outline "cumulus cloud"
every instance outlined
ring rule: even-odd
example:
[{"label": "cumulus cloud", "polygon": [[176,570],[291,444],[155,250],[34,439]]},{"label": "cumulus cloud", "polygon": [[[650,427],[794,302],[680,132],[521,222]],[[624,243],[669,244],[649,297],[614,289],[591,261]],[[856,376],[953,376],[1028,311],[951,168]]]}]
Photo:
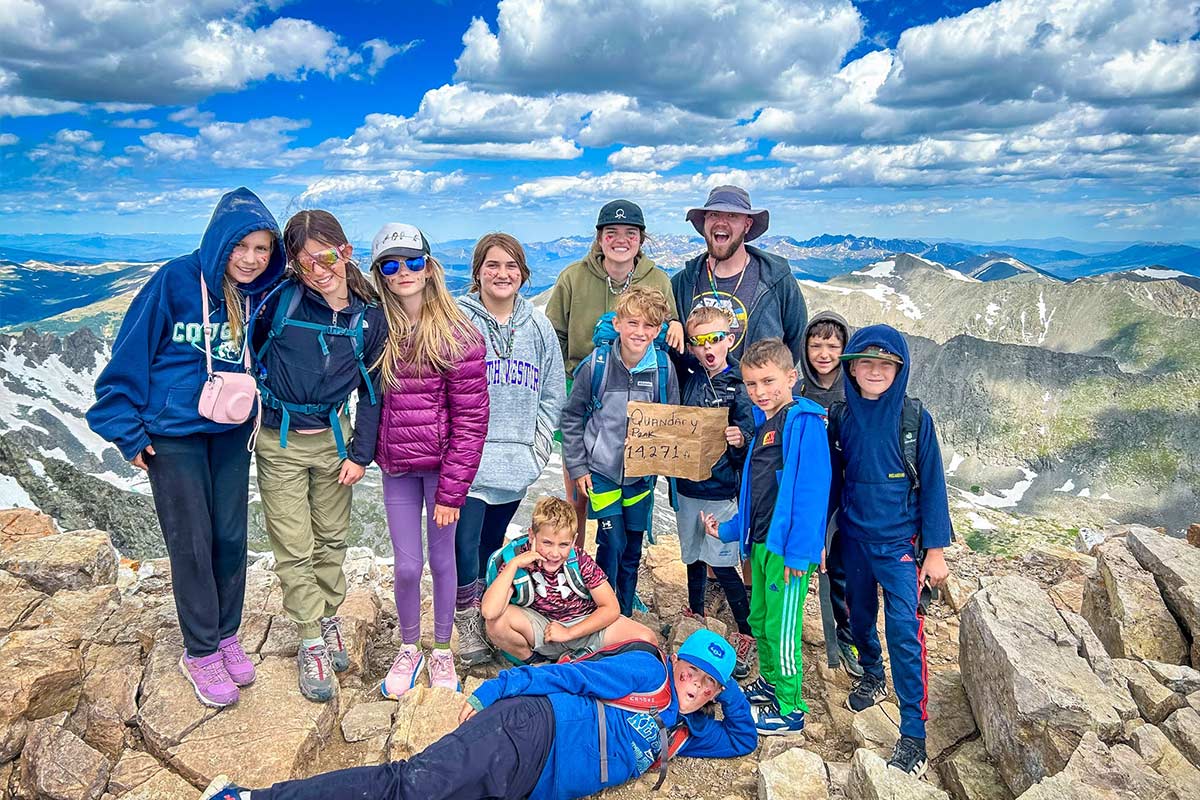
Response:
[{"label": "cumulus cloud", "polygon": [[109,123],[113,128],[132,129],[147,129],[156,127],[157,123],[154,120],[145,118],[124,118],[115,120]]},{"label": "cumulus cloud", "polygon": [[670,145],[625,147],[609,155],[607,161],[610,166],[619,169],[650,170],[670,170],[684,161],[714,159],[743,153],[750,149],[752,143],[748,139],[725,144],[703,145]]},{"label": "cumulus cloud", "polygon": [[17,144],[20,140],[18,136],[10,133],[0,133],[0,147],[5,146],[12,146]]},{"label": "cumulus cloud", "polygon": [[324,177],[318,179],[309,184],[299,197],[301,204],[328,198],[360,197],[387,193],[416,194],[436,194],[466,184],[469,179],[460,169],[449,173],[428,172],[417,170],[397,170],[385,174],[367,175],[355,174]]},{"label": "cumulus cloud", "polygon": [[[314,154],[312,148],[291,146],[295,139],[290,133],[309,127],[309,121],[277,117],[272,117],[241,122],[214,121],[205,116],[196,123],[198,130],[195,136],[171,133],[155,132],[141,137],[141,145],[127,149],[130,154],[143,156],[150,161],[178,161],[204,159],[220,167],[232,169],[292,166],[312,158]],[[196,114],[183,119],[198,120]]]},{"label": "cumulus cloud", "polygon": [[61,129],[48,141],[31,148],[25,155],[32,161],[51,167],[68,165],[88,169],[101,166],[102,160],[98,155],[103,149],[103,141],[95,139],[91,130]]},{"label": "cumulus cloud", "polygon": [[862,18],[849,0],[746,0],[735,5],[724,0],[632,0],[618,4],[603,0],[501,0],[495,32],[483,19],[475,18],[463,37],[464,50],[457,60],[456,80],[528,96],[565,91],[592,94],[614,90],[643,101],[661,102],[712,115],[727,116],[760,100],[789,96],[794,86],[834,69],[862,34]]},{"label": "cumulus cloud", "polygon": [[254,17],[279,3],[238,0],[204,0],[198,3],[182,3],[172,0],[21,0],[7,4],[0,20],[0,67],[16,77],[3,93],[10,96],[0,106],[12,114],[58,113],[45,111],[47,102],[150,104],[178,104],[197,100],[219,91],[235,91],[262,79],[299,80],[314,72],[336,77],[366,63],[369,72],[402,50],[376,38],[362,54],[344,46],[334,33],[308,20],[281,17],[257,26]]}]

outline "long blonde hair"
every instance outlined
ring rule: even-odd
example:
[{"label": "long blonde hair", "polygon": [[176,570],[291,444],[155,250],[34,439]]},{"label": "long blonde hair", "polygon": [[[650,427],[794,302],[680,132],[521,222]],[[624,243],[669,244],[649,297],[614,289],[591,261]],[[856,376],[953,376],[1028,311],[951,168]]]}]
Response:
[{"label": "long blonde hair", "polygon": [[222,287],[226,308],[226,313],[230,334],[230,343],[235,347],[240,348],[242,335],[245,327],[245,312],[243,307],[246,298],[235,281],[226,274],[222,281]]},{"label": "long blonde hair", "polygon": [[415,368],[418,375],[424,374],[426,367],[440,373],[449,370],[479,336],[478,331],[461,311],[447,288],[443,266],[433,256],[426,256],[426,283],[422,293],[421,317],[415,326],[405,312],[398,297],[389,290],[377,262],[371,266],[371,276],[379,295],[388,325],[387,341],[380,357],[371,368],[380,368],[385,386],[395,389],[403,367]]}]

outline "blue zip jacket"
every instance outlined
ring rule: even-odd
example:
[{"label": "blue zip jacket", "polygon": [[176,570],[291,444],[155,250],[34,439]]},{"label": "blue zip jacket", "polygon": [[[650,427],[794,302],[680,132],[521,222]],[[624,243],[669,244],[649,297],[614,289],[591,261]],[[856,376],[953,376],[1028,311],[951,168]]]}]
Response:
[{"label": "blue zip jacket", "polygon": [[[765,545],[769,551],[783,558],[786,566],[797,571],[807,571],[810,566],[820,564],[825,542],[828,496],[831,474],[825,410],[815,402],[804,398],[792,398],[797,402],[788,408],[783,433],[784,467],[777,475],[779,489]],[[753,515],[751,507],[751,457],[754,443],[752,438],[746,454],[737,514],[718,528],[722,542],[740,541],[743,560],[749,556]],[[760,408],[754,407],[754,416],[756,432],[766,422],[766,416]]]},{"label": "blue zip jacket", "polygon": [[131,460],[151,443],[150,435],[177,436],[226,431],[235,426],[218,424],[198,415],[199,394],[206,378],[200,277],[202,273],[208,287],[214,370],[243,371],[242,351],[231,343],[222,283],[234,246],[250,232],[268,230],[275,239],[267,269],[251,283],[239,287],[250,300],[277,281],[283,272],[285,260],[275,219],[255,194],[243,187],[223,195],[216,207],[197,251],[165,263],[134,297],[113,344],[111,360],[98,377],[95,388],[96,401],[85,416],[91,430],[117,446],[125,460]]},{"label": "blue zip jacket", "polygon": [[[473,697],[483,708],[507,696],[548,696],[554,711],[557,732],[554,748],[529,800],[564,800],[592,795],[607,786],[619,785],[645,772],[658,757],[658,729],[651,715],[607,707],[605,711],[610,780],[602,785],[600,777],[597,699],[618,699],[634,692],[657,691],[664,678],[663,664],[650,652],[630,652],[600,660],[507,669],[475,690]],[[752,753],[757,745],[757,731],[747,700],[736,682],[731,679],[717,698],[724,718],[719,721],[699,711],[680,716],[672,682],[672,702],[659,716],[668,728],[681,721],[689,728],[689,738],[676,754],[693,757],[734,757]]]},{"label": "blue zip jacket", "polygon": [[856,353],[873,344],[902,357],[905,363],[898,368],[895,380],[877,401],[864,398],[849,371],[849,362],[842,362],[847,409],[840,428],[841,452],[832,453],[834,478],[830,492],[837,509],[839,530],[851,538],[873,543],[912,541],[920,531],[924,549],[947,547],[951,539],[951,525],[942,459],[932,418],[927,410],[923,410],[918,437],[918,468],[921,484],[920,492],[914,492],[904,470],[899,441],[900,417],[911,368],[908,344],[901,333],[888,325],[873,325],[854,332],[844,352]]}]

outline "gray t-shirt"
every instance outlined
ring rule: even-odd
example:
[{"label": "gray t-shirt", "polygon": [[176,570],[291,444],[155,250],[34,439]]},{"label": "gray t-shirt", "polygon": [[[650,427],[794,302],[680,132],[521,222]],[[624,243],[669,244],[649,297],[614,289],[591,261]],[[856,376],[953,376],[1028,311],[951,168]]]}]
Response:
[{"label": "gray t-shirt", "polygon": [[757,257],[751,256],[745,269],[738,274],[725,278],[716,276],[705,267],[695,285],[695,294],[692,305],[693,309],[699,306],[714,306],[722,308],[734,315],[734,323],[731,327],[734,341],[729,353],[735,358],[740,358],[743,349],[748,316],[758,286],[761,269]]}]

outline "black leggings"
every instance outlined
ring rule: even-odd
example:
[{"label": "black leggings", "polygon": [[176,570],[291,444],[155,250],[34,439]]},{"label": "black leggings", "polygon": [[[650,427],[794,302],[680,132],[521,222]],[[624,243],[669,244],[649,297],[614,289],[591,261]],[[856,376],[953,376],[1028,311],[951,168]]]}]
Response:
[{"label": "black leggings", "polygon": [[277,783],[269,789],[252,789],[252,800],[477,800],[492,798],[515,800],[527,797],[536,786],[554,746],[555,720],[549,699],[539,696],[523,696],[499,700],[408,760],[334,771],[305,779]]},{"label": "black leggings", "polygon": [[[742,577],[737,567],[711,567],[728,600],[731,612],[737,625],[739,632],[745,635],[752,635],[748,621],[749,603]],[[688,591],[689,608],[696,614],[704,615],[704,603],[707,581],[707,570],[710,566],[702,561],[697,561],[687,565]]]},{"label": "black leggings", "polygon": [[485,578],[487,562],[491,555],[503,545],[507,528],[520,505],[521,500],[492,506],[477,498],[468,497],[461,510],[455,534],[455,547],[458,587],[462,590],[475,584],[476,580]]}]

